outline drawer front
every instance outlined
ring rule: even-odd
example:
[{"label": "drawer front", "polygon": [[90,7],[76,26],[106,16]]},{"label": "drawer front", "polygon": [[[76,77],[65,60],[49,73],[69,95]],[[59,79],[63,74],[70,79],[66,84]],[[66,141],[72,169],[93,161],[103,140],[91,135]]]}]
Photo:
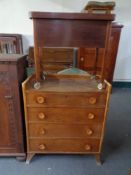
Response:
[{"label": "drawer front", "polygon": [[43,153],[92,153],[99,152],[100,142],[100,140],[98,139],[30,139],[29,142],[28,152]]},{"label": "drawer front", "polygon": [[78,124],[74,125],[56,124],[45,124],[33,123],[29,123],[29,137],[32,138],[36,137],[51,138],[86,138],[90,137],[95,138],[100,138],[101,135],[102,125],[99,124],[95,125],[92,124],[88,125],[80,125]]},{"label": "drawer front", "polygon": [[75,95],[68,94],[66,95],[58,93],[59,94],[53,94],[47,93],[49,94],[39,93],[27,93],[27,105],[32,106],[34,105],[35,107],[44,106],[52,107],[59,106],[59,107],[66,106],[73,107],[73,106],[77,107],[84,106],[82,107],[91,106],[96,106],[101,105],[105,106],[106,100],[106,95],[103,93],[86,93],[80,94],[76,93]]},{"label": "drawer front", "polygon": [[53,123],[85,123],[83,124],[92,123],[99,123],[103,122],[104,114],[104,108],[69,108],[48,108],[42,107],[44,108],[27,108],[27,114],[28,112],[27,120],[30,121],[36,122]]}]

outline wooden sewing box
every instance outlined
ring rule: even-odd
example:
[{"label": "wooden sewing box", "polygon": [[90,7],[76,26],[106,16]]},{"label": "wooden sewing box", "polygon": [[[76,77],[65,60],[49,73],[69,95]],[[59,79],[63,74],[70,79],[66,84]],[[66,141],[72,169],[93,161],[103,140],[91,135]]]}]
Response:
[{"label": "wooden sewing box", "polygon": [[[111,86],[104,78],[104,72],[107,52],[106,52],[109,42],[109,38],[111,25],[111,21],[115,19],[113,14],[98,14],[76,13],[60,13],[38,12],[31,12],[29,17],[33,19],[34,33],[34,41],[35,63],[35,74],[30,77],[22,84],[24,99],[25,117],[27,141],[27,163],[29,163],[33,156],[38,153],[43,154],[91,154],[95,155],[97,162],[100,163],[100,157],[102,146],[107,112]],[[64,73],[46,74],[42,68],[41,63],[41,55],[40,50],[44,47],[85,47],[104,48],[105,50],[102,60],[102,69],[100,75],[80,74],[70,74],[68,71]]]}]

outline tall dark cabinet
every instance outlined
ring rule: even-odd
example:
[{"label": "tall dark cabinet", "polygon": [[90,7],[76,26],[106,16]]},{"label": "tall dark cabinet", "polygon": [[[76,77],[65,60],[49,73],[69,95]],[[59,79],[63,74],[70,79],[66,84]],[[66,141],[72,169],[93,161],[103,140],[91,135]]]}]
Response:
[{"label": "tall dark cabinet", "polygon": [[24,146],[23,135],[23,125],[22,127],[23,119],[23,106],[22,99],[21,84],[26,77],[26,56],[15,54],[5,54],[7,55],[0,54],[0,155],[3,156],[15,156],[18,158],[24,158],[25,156]]}]

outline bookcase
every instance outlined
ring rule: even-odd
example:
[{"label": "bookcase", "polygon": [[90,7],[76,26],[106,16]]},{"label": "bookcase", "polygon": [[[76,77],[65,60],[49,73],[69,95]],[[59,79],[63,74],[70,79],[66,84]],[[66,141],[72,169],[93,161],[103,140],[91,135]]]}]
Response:
[{"label": "bookcase", "polygon": [[6,34],[0,33],[0,53],[9,54],[22,54],[23,52],[22,39],[22,35],[18,34]]}]

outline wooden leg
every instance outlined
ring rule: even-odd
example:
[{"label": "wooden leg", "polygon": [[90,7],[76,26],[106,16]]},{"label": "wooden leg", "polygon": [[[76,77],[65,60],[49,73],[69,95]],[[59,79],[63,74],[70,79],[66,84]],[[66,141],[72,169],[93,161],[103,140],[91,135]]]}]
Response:
[{"label": "wooden leg", "polygon": [[35,154],[33,153],[27,153],[26,165],[27,163],[28,165]]},{"label": "wooden leg", "polygon": [[101,159],[101,155],[99,154],[95,154],[96,161],[98,165],[102,165]]}]

